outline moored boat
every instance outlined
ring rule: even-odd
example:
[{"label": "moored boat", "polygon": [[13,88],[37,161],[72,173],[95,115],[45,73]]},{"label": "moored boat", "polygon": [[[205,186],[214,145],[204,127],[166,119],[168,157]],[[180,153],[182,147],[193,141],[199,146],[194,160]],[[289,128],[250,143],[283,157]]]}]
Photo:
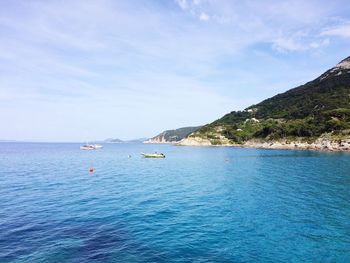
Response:
[{"label": "moored boat", "polygon": [[151,153],[140,153],[146,158],[165,158],[165,155],[162,153],[158,154],[158,153],[149,154]]},{"label": "moored boat", "polygon": [[102,145],[94,144],[86,144],[79,147],[81,148],[79,149],[84,150],[94,150],[99,149],[104,147]]}]

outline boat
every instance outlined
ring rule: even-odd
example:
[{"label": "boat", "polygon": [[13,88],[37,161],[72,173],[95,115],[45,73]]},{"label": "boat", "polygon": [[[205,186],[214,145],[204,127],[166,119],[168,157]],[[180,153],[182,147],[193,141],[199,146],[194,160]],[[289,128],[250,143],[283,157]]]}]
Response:
[{"label": "boat", "polygon": [[154,154],[150,153],[140,153],[146,158],[165,158],[165,156],[163,153],[157,154],[159,153],[152,153]]},{"label": "boat", "polygon": [[84,150],[95,150],[96,148],[92,145],[83,145],[79,147],[81,148],[79,149]]},{"label": "boat", "polygon": [[79,147],[81,148],[79,149],[84,150],[94,150],[99,149],[104,147],[102,145],[94,144],[86,144]]}]

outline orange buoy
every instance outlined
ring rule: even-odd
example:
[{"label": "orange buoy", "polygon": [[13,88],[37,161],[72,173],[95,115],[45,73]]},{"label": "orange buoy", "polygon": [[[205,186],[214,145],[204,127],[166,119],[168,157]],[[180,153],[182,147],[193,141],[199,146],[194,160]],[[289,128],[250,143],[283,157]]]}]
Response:
[{"label": "orange buoy", "polygon": [[90,173],[93,173],[94,172],[94,168],[92,167],[90,167],[89,170]]}]

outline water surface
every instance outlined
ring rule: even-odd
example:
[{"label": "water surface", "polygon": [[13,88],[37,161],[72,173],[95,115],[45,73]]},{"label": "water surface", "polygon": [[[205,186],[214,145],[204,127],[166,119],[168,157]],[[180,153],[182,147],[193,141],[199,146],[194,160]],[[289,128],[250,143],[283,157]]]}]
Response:
[{"label": "water surface", "polygon": [[[350,154],[301,151],[197,147],[177,147],[166,145],[119,144],[106,144],[103,150],[89,151],[79,150],[79,144],[27,143],[0,143],[0,262],[350,262]],[[166,159],[143,159],[139,152],[152,152],[157,150],[166,154]],[[94,173],[89,173],[89,167],[94,167]]]}]

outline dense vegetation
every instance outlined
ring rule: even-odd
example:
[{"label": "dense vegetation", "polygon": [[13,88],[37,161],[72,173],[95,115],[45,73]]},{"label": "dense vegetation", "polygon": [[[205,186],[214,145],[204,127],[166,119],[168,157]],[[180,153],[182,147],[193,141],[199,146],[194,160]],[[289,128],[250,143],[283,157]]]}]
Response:
[{"label": "dense vegetation", "polygon": [[[335,67],[314,80],[303,85],[263,101],[260,103],[249,107],[243,111],[235,111],[228,114],[208,125],[202,127],[195,135],[216,141],[219,136],[223,136],[235,143],[242,143],[253,138],[266,140],[293,139],[297,137],[309,140],[313,140],[326,133],[330,133],[341,136],[350,134],[350,68],[339,68]],[[343,61],[350,61],[350,57]]]}]

